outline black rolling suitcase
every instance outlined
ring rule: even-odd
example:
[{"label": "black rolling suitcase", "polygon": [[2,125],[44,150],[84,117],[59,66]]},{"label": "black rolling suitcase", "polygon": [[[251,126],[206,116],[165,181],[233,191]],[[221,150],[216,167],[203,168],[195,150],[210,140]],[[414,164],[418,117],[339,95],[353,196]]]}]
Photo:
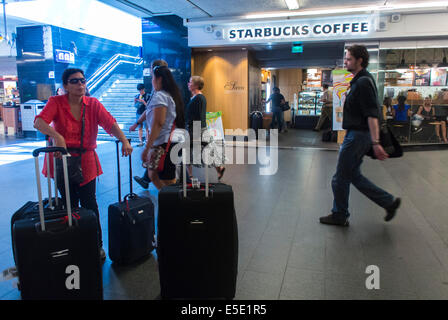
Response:
[{"label": "black rolling suitcase", "polygon": [[[53,164],[54,172],[54,186],[55,196],[53,200],[52,193],[51,180],[50,175],[47,175],[48,191],[48,198],[44,199],[43,202],[44,213],[47,217],[55,213],[57,214],[63,207],[62,199],[58,197],[57,180],[55,158]],[[11,220],[11,231],[12,243],[14,243],[14,239],[13,226],[15,221],[19,220],[28,219],[39,218],[39,201],[28,201],[18,210],[12,215]],[[47,157],[47,168],[50,168],[49,161],[49,157]],[[15,255],[13,251],[14,256],[14,260],[16,263]]]},{"label": "black rolling suitcase", "polygon": [[262,113],[258,111],[255,111],[251,113],[250,118],[250,125],[251,129],[255,130],[256,137],[258,140],[258,131],[259,129],[263,129],[263,115]]},{"label": "black rolling suitcase", "polygon": [[121,180],[119,150],[119,141],[116,141],[118,172],[118,202],[110,205],[108,209],[109,257],[114,263],[121,264],[127,264],[142,260],[146,257],[150,256],[154,248],[154,207],[152,201],[148,198],[142,198],[132,192],[132,166],[131,157],[129,154],[130,193],[125,196],[123,202],[121,199]]},{"label": "black rolling suitcase", "polygon": [[[221,183],[208,186],[208,169],[206,169],[206,185],[199,188],[191,186],[187,188],[185,180],[182,185],[178,184],[164,187],[159,192],[158,241],[157,249],[161,294],[163,299],[180,298],[217,298],[234,299],[235,293],[238,264],[238,235],[232,187]],[[185,176],[185,166],[183,166],[183,176]]]},{"label": "black rolling suitcase", "polygon": [[17,219],[13,225],[13,247],[19,279],[19,288],[22,299],[44,300],[103,299],[101,260],[100,261],[97,219],[93,211],[82,208],[71,209],[68,183],[65,183],[66,197],[66,208],[59,210],[55,210],[49,215],[44,215],[44,211],[42,198],[38,157],[41,152],[63,152],[63,164],[65,181],[68,182],[66,152],[64,148],[51,147],[34,150],[39,203],[39,218]]}]

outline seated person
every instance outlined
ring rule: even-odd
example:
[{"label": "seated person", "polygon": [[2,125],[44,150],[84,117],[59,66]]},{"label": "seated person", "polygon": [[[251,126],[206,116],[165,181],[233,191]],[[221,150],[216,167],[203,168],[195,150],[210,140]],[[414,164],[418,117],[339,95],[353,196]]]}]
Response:
[{"label": "seated person", "polygon": [[402,122],[408,122],[410,116],[412,116],[411,106],[407,104],[405,104],[406,98],[405,96],[401,95],[402,96],[398,96],[397,101],[398,99],[398,104],[394,105],[391,111],[393,117],[395,121]]},{"label": "seated person", "polygon": [[440,134],[440,128],[442,128],[442,134],[443,140],[446,144],[448,142],[447,137],[446,125],[446,121],[437,121],[436,118],[435,114],[435,110],[432,104],[432,100],[431,96],[427,96],[424,100],[423,105],[418,108],[417,114],[421,116],[425,119],[424,122],[433,124],[435,127],[435,132],[438,138],[438,141],[441,141]]},{"label": "seated person", "polygon": [[407,142],[409,135],[409,117],[412,116],[411,105],[405,104],[406,98],[403,94],[397,97],[398,104],[394,105],[390,110],[392,118],[392,125],[395,129],[398,140],[402,142]]}]

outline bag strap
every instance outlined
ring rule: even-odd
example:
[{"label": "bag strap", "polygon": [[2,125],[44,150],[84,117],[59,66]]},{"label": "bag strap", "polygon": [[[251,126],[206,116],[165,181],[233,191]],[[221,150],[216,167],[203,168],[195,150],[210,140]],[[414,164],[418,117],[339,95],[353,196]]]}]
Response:
[{"label": "bag strap", "polygon": [[366,78],[372,86],[374,90],[375,94],[375,100],[377,103],[379,114],[379,121],[380,125],[386,122],[384,118],[382,113],[381,106],[378,101],[378,93],[376,85],[372,79],[368,76],[363,76],[359,78]]},{"label": "bag strap", "polygon": [[81,133],[80,150],[80,152],[81,154],[85,152],[84,148],[83,147],[84,134],[85,128],[85,112],[86,106],[84,102],[83,104],[82,120]]}]

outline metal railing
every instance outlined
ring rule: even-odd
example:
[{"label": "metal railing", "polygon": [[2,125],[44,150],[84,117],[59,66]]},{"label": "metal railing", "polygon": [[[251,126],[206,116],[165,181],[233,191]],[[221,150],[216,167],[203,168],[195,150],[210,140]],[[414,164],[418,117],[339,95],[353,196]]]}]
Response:
[{"label": "metal railing", "polygon": [[116,54],[113,56],[91,76],[87,80],[87,87],[91,95],[98,87],[116,68],[122,64],[127,64],[140,65],[143,63],[143,59],[140,57],[135,57],[127,55],[121,54]]}]

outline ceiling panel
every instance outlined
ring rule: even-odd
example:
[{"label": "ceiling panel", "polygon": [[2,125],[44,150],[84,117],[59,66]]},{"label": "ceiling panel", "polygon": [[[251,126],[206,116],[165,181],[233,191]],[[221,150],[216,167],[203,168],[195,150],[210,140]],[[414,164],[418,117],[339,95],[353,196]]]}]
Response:
[{"label": "ceiling panel", "polygon": [[[143,17],[147,17],[151,15],[162,15],[173,14],[186,19],[240,16],[250,13],[257,13],[283,11],[288,10],[284,0],[180,0],[99,0],[105,3],[112,5],[127,12]],[[424,3],[428,0],[298,0],[300,5],[300,10],[324,9],[346,7],[390,4],[417,3]]]}]

